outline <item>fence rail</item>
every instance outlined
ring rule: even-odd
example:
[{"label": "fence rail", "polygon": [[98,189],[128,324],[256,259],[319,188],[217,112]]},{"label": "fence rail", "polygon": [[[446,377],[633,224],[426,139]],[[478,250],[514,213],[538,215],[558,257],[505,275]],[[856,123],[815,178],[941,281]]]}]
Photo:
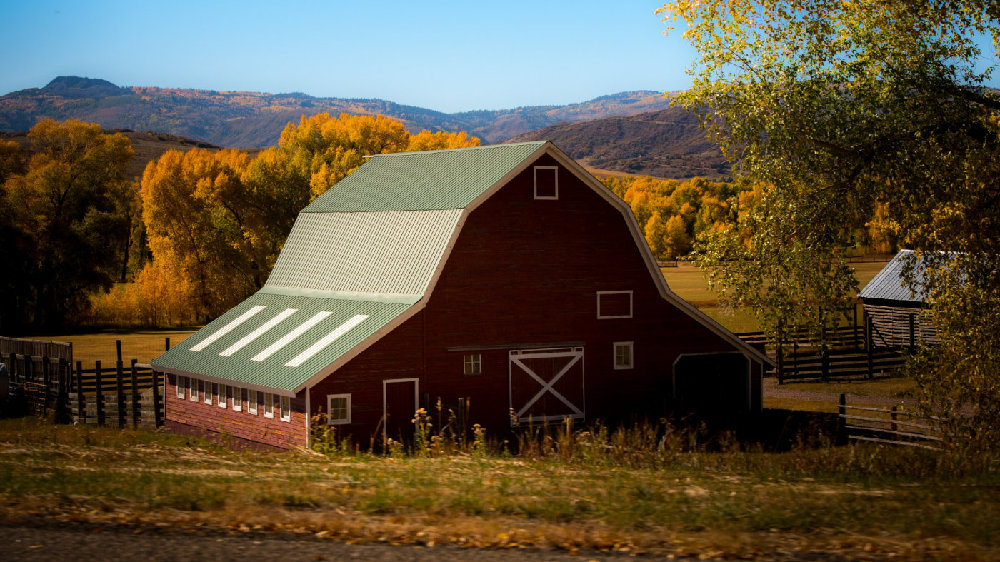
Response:
[{"label": "fence rail", "polygon": [[938,419],[921,417],[903,407],[898,405],[887,408],[854,405],[847,403],[847,395],[842,393],[839,398],[839,417],[843,421],[848,439],[853,440],[938,450],[944,440],[942,430]]}]

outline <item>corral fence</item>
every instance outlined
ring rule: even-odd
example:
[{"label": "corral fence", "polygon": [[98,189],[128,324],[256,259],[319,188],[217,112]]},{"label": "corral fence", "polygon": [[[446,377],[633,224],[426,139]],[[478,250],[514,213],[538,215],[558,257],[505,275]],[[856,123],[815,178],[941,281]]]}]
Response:
[{"label": "corral fence", "polygon": [[886,346],[871,318],[865,314],[859,323],[856,307],[853,312],[853,320],[850,324],[825,328],[818,339],[811,333],[805,330],[791,331],[783,341],[776,342],[768,338],[764,332],[748,332],[736,334],[745,342],[768,354],[775,365],[773,372],[780,384],[787,381],[872,379],[879,376],[886,376],[904,364],[906,353],[916,345],[912,336],[905,342],[909,345]]},{"label": "corral fence", "polygon": [[[157,427],[162,425],[164,417],[162,390],[162,374],[156,373],[148,364],[140,364],[134,359],[127,364],[121,360],[121,341],[117,342],[118,358],[114,366],[105,367],[97,360],[93,368],[85,369],[80,361],[72,361],[72,344],[0,337],[0,362],[6,363],[7,373],[6,380],[0,380],[0,396],[9,404],[23,403],[29,414],[46,417],[51,414],[57,423],[86,423],[120,427]],[[51,357],[45,352],[51,352],[58,357]]]},{"label": "corral fence", "polygon": [[847,438],[856,441],[863,441],[922,448],[934,450],[940,450],[943,440],[943,432],[938,418],[919,417],[915,412],[903,405],[895,405],[888,407],[866,404],[850,404],[847,400],[847,395],[842,393],[839,398],[839,417],[843,423]]}]

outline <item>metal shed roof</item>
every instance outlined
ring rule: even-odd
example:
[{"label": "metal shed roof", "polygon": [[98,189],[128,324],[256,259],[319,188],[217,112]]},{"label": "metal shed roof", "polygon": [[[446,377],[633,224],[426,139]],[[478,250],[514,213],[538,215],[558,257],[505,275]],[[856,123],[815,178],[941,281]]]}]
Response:
[{"label": "metal shed roof", "polygon": [[[859,293],[858,297],[864,300],[886,300],[910,303],[919,303],[924,301],[924,295],[919,290],[915,294],[906,283],[903,277],[903,270],[907,260],[915,259],[913,250],[901,250],[894,257]],[[924,269],[922,261],[918,259],[913,270],[918,284],[922,284],[924,280]]]}]

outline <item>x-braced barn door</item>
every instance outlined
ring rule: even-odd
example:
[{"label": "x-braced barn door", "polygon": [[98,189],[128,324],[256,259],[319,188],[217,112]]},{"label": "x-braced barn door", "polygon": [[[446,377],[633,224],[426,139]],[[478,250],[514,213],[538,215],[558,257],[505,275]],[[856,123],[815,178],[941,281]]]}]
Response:
[{"label": "x-braced barn door", "polygon": [[584,392],[584,347],[514,350],[509,352],[510,405],[517,422],[529,422],[559,420],[564,418],[583,419],[585,407]]}]

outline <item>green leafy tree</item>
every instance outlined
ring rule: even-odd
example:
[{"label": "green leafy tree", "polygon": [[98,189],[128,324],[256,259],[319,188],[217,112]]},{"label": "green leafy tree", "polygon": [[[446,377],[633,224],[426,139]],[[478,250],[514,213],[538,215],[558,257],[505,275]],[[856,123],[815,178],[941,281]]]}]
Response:
[{"label": "green leafy tree", "polygon": [[[950,416],[965,433],[995,444],[1000,442],[1000,390],[983,382],[1000,380],[1000,246],[1000,135],[996,116],[1000,103],[997,93],[985,87],[993,69],[980,69],[979,37],[990,37],[996,50],[1000,39],[1000,3],[983,0],[862,0],[842,3],[828,0],[674,0],[660,9],[666,20],[685,23],[684,33],[700,54],[692,69],[695,85],[677,100],[702,114],[705,127],[732,160],[740,162],[740,181],[767,186],[750,205],[736,210],[741,220],[736,228],[715,229],[702,241],[704,261],[732,303],[752,306],[772,334],[791,322],[820,323],[849,301],[857,287],[844,280],[851,272],[844,259],[858,232],[874,224],[891,225],[890,239],[917,250],[937,272],[927,287],[943,342],[924,356],[918,372],[927,403],[954,414],[960,402],[986,417]],[[814,307],[826,308],[814,314],[802,312]]]}]

